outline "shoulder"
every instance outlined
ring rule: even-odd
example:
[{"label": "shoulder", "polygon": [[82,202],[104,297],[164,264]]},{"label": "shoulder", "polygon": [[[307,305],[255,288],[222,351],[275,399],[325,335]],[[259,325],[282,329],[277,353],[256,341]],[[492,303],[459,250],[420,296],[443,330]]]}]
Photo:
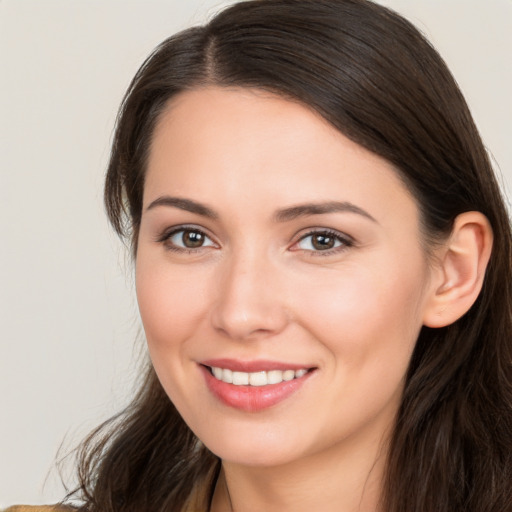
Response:
[{"label": "shoulder", "polygon": [[61,505],[34,505],[30,506],[24,505],[18,505],[12,506],[6,509],[2,509],[0,512],[70,512],[76,509]]}]

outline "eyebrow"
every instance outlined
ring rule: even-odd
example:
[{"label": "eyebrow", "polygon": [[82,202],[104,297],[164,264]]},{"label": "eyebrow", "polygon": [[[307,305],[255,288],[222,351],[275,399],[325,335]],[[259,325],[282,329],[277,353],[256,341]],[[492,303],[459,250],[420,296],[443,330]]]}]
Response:
[{"label": "eyebrow", "polygon": [[[352,213],[360,215],[376,223],[376,219],[363,209],[349,202],[328,201],[319,203],[306,203],[285,208],[277,211],[274,215],[274,222],[287,222],[295,219],[301,217],[333,213]],[[169,196],[161,196],[150,203],[146,210],[147,211],[163,206],[176,208],[203,216],[214,220],[219,218],[218,214],[213,210],[204,204],[188,199]]]},{"label": "eyebrow", "polygon": [[376,223],[378,223],[376,219],[367,212],[354,204],[349,202],[328,201],[328,202],[302,204],[286,208],[278,211],[274,216],[275,222],[285,222],[293,220],[299,217],[332,213],[352,213],[360,215]]},{"label": "eyebrow", "polygon": [[160,206],[173,207],[213,219],[217,219],[218,215],[210,208],[200,203],[188,199],[168,196],[161,196],[150,203],[146,210],[148,211]]}]

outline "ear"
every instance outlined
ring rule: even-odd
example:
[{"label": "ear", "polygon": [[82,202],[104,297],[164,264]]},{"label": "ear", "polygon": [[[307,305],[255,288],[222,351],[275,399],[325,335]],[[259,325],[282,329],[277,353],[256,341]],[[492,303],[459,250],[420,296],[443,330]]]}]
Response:
[{"label": "ear", "polygon": [[456,218],[452,232],[448,239],[437,253],[438,261],[432,273],[432,288],[425,307],[423,322],[425,326],[437,328],[450,325],[465,314],[476,300],[481,290],[487,265],[491,254],[493,239],[492,229],[486,217],[480,212],[471,211],[461,214]]}]

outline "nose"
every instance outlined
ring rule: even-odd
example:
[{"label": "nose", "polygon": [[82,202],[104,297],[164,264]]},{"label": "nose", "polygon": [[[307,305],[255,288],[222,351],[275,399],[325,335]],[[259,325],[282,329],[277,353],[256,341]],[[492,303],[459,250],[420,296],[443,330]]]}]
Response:
[{"label": "nose", "polygon": [[215,302],[212,311],[212,325],[217,331],[234,340],[250,340],[273,336],[284,330],[289,320],[289,316],[285,306],[285,288],[280,284],[283,280],[276,268],[265,257],[253,255],[249,257],[234,257],[225,261],[218,275],[218,287]]}]

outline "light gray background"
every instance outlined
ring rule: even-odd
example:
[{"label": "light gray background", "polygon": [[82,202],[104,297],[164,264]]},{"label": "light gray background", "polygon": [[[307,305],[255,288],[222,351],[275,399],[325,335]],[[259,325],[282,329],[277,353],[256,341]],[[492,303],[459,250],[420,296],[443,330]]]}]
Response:
[{"label": "light gray background", "polygon": [[[0,180],[0,506],[15,503],[40,503],[56,501],[64,495],[55,471],[47,476],[62,440],[65,454],[92,427],[126,403],[141,358],[139,324],[128,257],[107,226],[102,207],[102,182],[117,107],[132,75],[152,48],[171,33],[203,20],[227,3],[216,0],[0,0],[0,143],[1,157]],[[411,19],[432,41],[446,59],[467,98],[486,144],[501,167],[509,192],[512,187],[511,97],[512,0],[381,0]]]}]

